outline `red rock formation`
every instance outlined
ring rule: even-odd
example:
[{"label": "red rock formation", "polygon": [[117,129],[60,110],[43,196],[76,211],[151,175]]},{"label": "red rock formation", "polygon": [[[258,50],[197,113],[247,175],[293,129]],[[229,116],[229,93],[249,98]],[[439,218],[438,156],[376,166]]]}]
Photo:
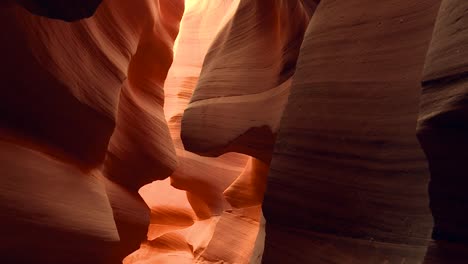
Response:
[{"label": "red rock formation", "polygon": [[[0,9],[2,48],[5,53],[2,63],[3,86],[0,101],[0,138],[3,142],[0,148],[2,177],[2,195],[0,210],[5,216],[1,219],[2,256],[9,263],[117,263],[130,253],[138,248],[147,233],[149,221],[148,207],[135,191],[145,183],[168,177],[176,167],[175,152],[163,113],[163,84],[172,61],[172,48],[183,11],[183,1],[140,1],[136,3],[122,0],[103,2],[91,18],[70,23],[59,20],[33,15],[18,5],[9,3]],[[78,9],[72,10],[74,2],[64,3],[45,1],[22,1],[27,8],[40,15],[71,20],[85,16],[91,11],[90,1],[82,1],[81,6],[89,12],[84,14]]]},{"label": "red rock formation", "polygon": [[468,17],[466,12],[468,5],[467,1],[443,1],[439,14],[424,70],[422,100],[418,128],[418,135],[429,162],[431,173],[431,178],[429,191],[431,199],[431,208],[435,223],[433,237],[439,239],[468,241],[468,230],[460,224],[468,220],[466,203],[468,198],[464,187],[468,182],[464,172],[465,158],[467,154],[466,147],[468,143],[465,138],[467,116],[465,107],[468,78],[468,61],[466,57],[468,41],[468,34],[463,32],[467,27]]},{"label": "red rock formation", "polygon": [[[365,263],[391,262],[396,263],[415,258],[413,250],[407,250],[406,246],[424,249],[430,234],[432,223],[428,208],[426,163],[415,137],[416,117],[418,109],[420,76],[440,1],[348,1],[344,2],[323,0],[311,20],[302,47],[287,106],[283,115],[270,169],[264,207],[267,223],[267,236],[265,258],[266,263],[286,262],[291,254],[298,263],[310,260],[316,253],[298,255],[298,251],[306,251],[313,247],[337,247],[321,257],[323,262],[348,263],[363,259]],[[287,232],[289,240],[302,242],[285,243],[280,237]],[[341,251],[343,240],[355,249]],[[363,258],[362,253],[367,251],[369,255]]]},{"label": "red rock formation", "polygon": [[[433,35],[432,31],[441,0],[351,0],[347,1],[321,0],[224,0],[185,0],[157,0],[134,1],[122,0],[0,0],[0,16],[2,59],[0,109],[0,253],[5,263],[127,263],[404,263],[459,263],[465,256],[467,230],[463,226],[466,215],[463,171],[465,118],[463,105],[467,74],[465,25],[467,4],[460,0],[443,0]],[[422,81],[423,85],[417,135],[429,162],[431,181],[427,192],[428,174],[426,160],[416,139],[416,122]],[[435,223],[433,231],[428,195]]]},{"label": "red rock formation", "polygon": [[[250,165],[245,169],[247,157],[236,154],[227,154],[218,158],[201,157],[185,150],[180,138],[181,116],[191,97],[201,69],[204,57],[212,41],[237,8],[239,1],[226,1],[222,2],[199,0],[187,4],[176,45],[174,61],[165,84],[165,112],[178,158],[179,166],[171,176],[171,181],[157,181],[142,188],[140,193],[151,209],[151,222],[148,235],[148,242],[142,244],[140,249],[125,259],[125,263],[216,263],[221,260],[230,263],[259,263],[263,252],[264,224],[260,206],[263,194],[264,181],[258,184],[246,184],[253,175],[263,173],[263,177],[256,175],[258,179],[265,178],[267,170],[258,168],[259,165]],[[239,192],[239,186],[243,187]]]},{"label": "red rock formation", "polygon": [[172,61],[172,47],[178,32],[179,24],[183,10],[183,1],[161,1],[157,6],[159,13],[143,27],[136,52],[133,56],[128,69],[128,78],[124,84],[124,88],[120,96],[116,127],[109,144],[107,159],[104,165],[104,172],[106,176],[136,191],[142,186],[157,179],[163,179],[169,176],[175,169],[177,165],[176,155],[165,119],[163,110],[164,98],[163,84]]},{"label": "red rock formation", "polygon": [[84,174],[73,166],[55,160],[39,152],[10,143],[0,142],[0,180],[2,189],[0,193],[1,231],[0,253],[5,263],[103,263],[107,260],[119,241],[119,235],[104,186],[100,180],[94,176]]},{"label": "red rock formation", "polygon": [[150,221],[150,213],[147,205],[137,193],[134,193],[111,181],[104,177],[99,173],[95,173],[104,184],[106,193],[113,212],[113,216],[120,240],[116,249],[112,252],[111,261],[120,263],[127,255],[139,247],[147,232]]},{"label": "red rock formation", "polygon": [[237,11],[224,30],[218,35],[206,57],[197,87],[189,105],[185,111],[182,123],[182,138],[187,149],[200,154],[214,156],[231,151],[239,152],[251,155],[265,162],[269,162],[280,117],[286,103],[290,85],[303,35],[309,19],[309,14],[302,1],[290,0],[272,2],[264,1],[245,1],[240,1]]}]

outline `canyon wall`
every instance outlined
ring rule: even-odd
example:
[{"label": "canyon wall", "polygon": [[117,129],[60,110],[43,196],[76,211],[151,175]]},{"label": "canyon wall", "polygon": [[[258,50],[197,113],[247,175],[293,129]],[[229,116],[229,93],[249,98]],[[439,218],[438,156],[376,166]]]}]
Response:
[{"label": "canyon wall", "polygon": [[464,1],[447,1],[442,1],[430,47],[427,56],[422,79],[423,86],[417,132],[420,143],[426,154],[431,174],[431,180],[429,184],[430,206],[434,220],[434,227],[432,236],[436,240],[431,245],[425,260],[425,264],[440,263],[456,263],[463,259],[467,259],[466,249],[468,240],[468,233],[464,223],[468,218],[466,202],[468,197],[463,187],[467,185],[466,173],[464,169],[464,159],[467,155],[465,134],[467,126],[466,111],[466,93],[468,85],[468,61],[466,57],[468,41],[468,35],[465,31],[468,27],[468,3]]},{"label": "canyon wall", "polygon": [[463,135],[466,130],[465,101],[467,84],[468,62],[464,59],[468,42],[468,36],[464,31],[468,26],[468,16],[466,12],[468,5],[465,1],[443,1],[435,29],[431,45],[428,53],[423,76],[423,86],[418,128],[418,136],[427,155],[431,171],[431,179],[429,191],[431,198],[431,208],[435,219],[434,232],[434,238],[467,241],[468,237],[468,231],[461,224],[468,220],[465,208],[465,202],[468,198],[463,189],[468,180],[464,178],[465,174],[463,168],[465,152],[465,140]]},{"label": "canyon wall", "polygon": [[[427,193],[428,172],[425,158],[417,142],[415,131],[420,89],[420,78],[440,1],[351,1],[341,2],[323,0],[311,20],[302,45],[288,103],[282,117],[269,174],[264,206],[267,223],[266,260],[271,262],[282,258],[285,262],[291,254],[297,263],[317,258],[336,263],[399,263],[406,260],[415,263],[420,259],[431,232],[432,220],[428,206],[429,201]],[[301,239],[289,248],[280,238],[285,233],[290,240]],[[315,251],[305,250],[311,247],[320,247],[320,257]],[[292,254],[302,248],[305,254]]]},{"label": "canyon wall", "polygon": [[[147,242],[143,243],[140,249],[126,258],[124,263],[217,263],[222,260],[229,263],[260,263],[263,250],[264,232],[264,222],[260,207],[261,201],[252,199],[247,195],[255,190],[256,185],[246,185],[243,189],[247,194],[236,192],[237,196],[226,194],[225,190],[235,185],[236,179],[247,177],[254,173],[266,173],[266,169],[258,170],[248,156],[231,153],[218,158],[202,157],[185,150],[180,137],[180,130],[183,111],[187,106],[199,77],[205,55],[213,40],[237,10],[240,1],[213,1],[201,0],[187,3],[174,51],[174,61],[166,79],[164,90],[166,99],[164,109],[177,155],[178,166],[169,179],[152,183],[140,189],[140,193],[151,209],[151,220]],[[248,202],[253,201],[248,204],[231,202],[231,196]]]},{"label": "canyon wall", "polygon": [[104,1],[100,4],[92,0],[64,2],[57,1],[2,1],[0,10],[2,61],[2,88],[0,100],[0,135],[1,207],[1,238],[0,254],[6,263],[119,263],[126,256],[137,249],[146,236],[150,219],[148,207],[137,193],[139,187],[154,180],[168,177],[177,165],[176,157],[163,112],[163,84],[172,61],[172,49],[184,8],[184,1]]},{"label": "canyon wall", "polygon": [[458,263],[466,258],[467,240],[463,161],[465,154],[465,94],[467,78],[467,3],[462,0],[321,0],[145,0],[141,1],[111,0],[60,1],[56,0],[0,0],[0,17],[2,58],[0,112],[0,256],[7,263],[299,263]]}]

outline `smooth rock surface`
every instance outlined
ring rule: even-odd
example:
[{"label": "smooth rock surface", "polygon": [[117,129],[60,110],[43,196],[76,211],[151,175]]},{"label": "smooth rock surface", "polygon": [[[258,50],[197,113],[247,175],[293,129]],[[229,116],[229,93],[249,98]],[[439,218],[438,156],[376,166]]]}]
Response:
[{"label": "smooth rock surface", "polygon": [[[32,10],[34,14],[12,2],[2,1],[0,11],[2,48],[5,52],[2,62],[2,84],[0,102],[0,129],[3,189],[0,210],[2,216],[2,253],[8,263],[121,263],[123,258],[139,248],[141,241],[146,240],[150,211],[136,191],[143,185],[156,179],[168,178],[177,165],[176,156],[163,111],[163,84],[172,61],[172,49],[183,10],[183,1],[117,1],[102,1],[95,13],[87,4],[94,1],[80,1],[81,5],[74,14],[66,13],[74,8],[76,1],[68,1],[67,5],[53,1],[41,1],[37,8],[47,5],[47,10]],[[68,23],[62,20],[75,20],[74,16],[81,12],[79,8],[89,9],[90,18]],[[60,12],[59,18],[49,12]],[[30,0],[27,5],[40,2]]]},{"label": "smooth rock surface", "polygon": [[[151,209],[151,222],[148,234],[148,241],[142,244],[140,249],[126,258],[124,263],[218,263],[222,261],[229,263],[260,263],[263,250],[264,232],[264,224],[260,206],[263,195],[266,172],[265,166],[249,165],[256,162],[243,155],[230,153],[217,158],[202,157],[185,150],[180,138],[181,117],[190,100],[200,73],[204,57],[216,35],[231,18],[240,1],[214,1],[200,0],[187,2],[185,13],[181,22],[180,33],[176,41],[174,62],[169,72],[164,87],[166,101],[164,107],[165,114],[177,154],[178,166],[169,180],[156,181],[141,188],[139,192]],[[254,175],[260,182],[253,184],[247,184]],[[229,250],[225,245],[233,245]]]},{"label": "smooth rock surface", "polygon": [[269,163],[280,118],[285,106],[302,38],[311,14],[302,1],[292,0],[285,0],[273,2],[265,1],[244,0],[240,2],[236,13],[216,38],[206,56],[197,86],[182,119],[182,139],[186,148],[190,151],[206,156],[218,156],[224,153],[233,151],[247,154]]},{"label": "smooth rock surface", "polygon": [[468,183],[468,178],[465,169],[468,142],[465,135],[467,131],[466,97],[468,90],[468,61],[467,57],[468,37],[468,3],[464,1],[443,1],[439,13],[432,40],[428,53],[424,70],[422,96],[418,124],[418,137],[428,159],[431,175],[429,190],[432,214],[434,218],[433,238],[468,243],[468,229],[464,224],[468,219],[468,197],[464,188]]},{"label": "smooth rock surface", "polygon": [[1,183],[0,200],[0,229],[1,239],[0,254],[6,263],[104,263],[118,244],[120,239],[113,215],[103,183],[96,177],[85,175],[75,168],[52,159],[39,152],[35,151],[10,143],[1,141],[0,146],[0,179]]},{"label": "smooth rock surface", "polygon": [[[304,243],[307,243],[307,230],[342,237],[405,245],[424,246],[428,241],[432,227],[432,220],[428,206],[427,184],[428,180],[427,164],[415,136],[416,119],[418,108],[421,75],[440,1],[329,1],[325,0],[320,3],[311,20],[302,45],[289,99],[281,121],[270,170],[265,198],[263,206],[268,225],[281,226],[284,230],[295,229],[304,231]],[[286,262],[289,255],[296,251],[294,244],[285,243],[276,236],[269,238],[267,227],[266,248],[270,259]],[[395,263],[399,263],[409,257],[395,250],[393,254],[400,256]],[[343,263],[331,254],[326,260],[335,263]],[[309,245],[316,243],[312,238]],[[279,246],[283,250],[273,250]]]}]

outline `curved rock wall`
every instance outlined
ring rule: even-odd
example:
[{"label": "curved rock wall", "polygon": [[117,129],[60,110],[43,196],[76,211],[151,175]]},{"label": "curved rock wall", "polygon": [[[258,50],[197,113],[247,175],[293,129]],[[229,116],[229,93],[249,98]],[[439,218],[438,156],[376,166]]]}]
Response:
[{"label": "curved rock wall", "polygon": [[[285,246],[276,239],[268,240],[269,232],[293,232],[289,237],[304,240],[299,248],[313,247],[319,238],[323,244],[337,245],[337,238],[345,237],[351,239],[346,243],[355,244],[357,250],[331,254],[321,257],[333,262],[348,263],[359,260],[363,251],[374,252],[367,257],[365,263],[379,263],[389,259],[398,263],[408,258],[417,261],[418,251],[405,250],[404,245],[424,247],[430,236],[432,221],[428,206],[427,186],[428,174],[426,162],[416,139],[415,131],[420,89],[420,79],[425,57],[440,1],[357,1],[338,2],[323,0],[312,18],[302,45],[288,103],[282,118],[268,178],[268,185],[263,208],[267,219],[267,238],[266,259],[272,261],[289,255],[297,250],[297,245]],[[295,256],[299,262],[314,258],[313,252],[309,255]],[[380,244],[376,249],[373,241]],[[337,255],[343,255],[339,262]]]},{"label": "curved rock wall", "polygon": [[[323,1],[312,18],[302,47],[287,106],[283,116],[268,179],[269,183],[265,209],[271,212],[272,222],[296,223],[298,228],[314,229],[357,237],[370,237],[392,241],[398,241],[412,233],[415,239],[426,237],[431,221],[424,225],[425,231],[414,231],[417,222],[421,226],[429,217],[426,201],[427,171],[423,154],[418,145],[415,134],[420,85],[420,77],[438,6],[437,0],[417,5],[400,2],[391,10],[393,4],[370,1],[348,1],[346,5],[335,1]],[[385,223],[391,234],[376,227],[374,223]],[[367,9],[377,10],[364,19],[361,14]],[[341,14],[334,21],[325,18],[333,13]],[[392,209],[386,212],[380,210],[387,204],[392,204]],[[300,210],[288,211],[291,205]],[[283,188],[290,188],[295,192],[285,192]],[[308,197],[306,204],[300,197]]]},{"label": "curved rock wall", "polygon": [[423,85],[418,125],[418,137],[427,157],[431,174],[431,180],[429,184],[430,206],[434,219],[434,229],[432,235],[436,242],[432,243],[424,263],[454,263],[466,258],[466,246],[468,232],[464,224],[468,218],[466,207],[467,196],[464,187],[467,183],[464,168],[466,153],[466,95],[468,79],[467,70],[468,61],[465,56],[468,39],[466,32],[468,17],[468,4],[464,1],[443,1],[439,13],[432,40],[427,56],[423,76]]},{"label": "curved rock wall", "polygon": [[[137,248],[145,238],[150,219],[148,207],[137,193],[139,187],[154,180],[168,177],[176,167],[176,156],[163,112],[163,84],[172,61],[172,49],[184,7],[184,1],[118,1],[102,1],[96,11],[97,1],[80,1],[80,8],[74,9],[75,1],[64,3],[56,1],[19,1],[22,7],[12,2],[3,1],[0,10],[2,49],[5,53],[2,62],[2,95],[0,99],[0,168],[2,176],[1,193],[1,254],[3,259],[10,263],[117,263]],[[92,14],[92,18],[82,19]]]},{"label": "curved rock wall", "polygon": [[189,102],[199,77],[205,55],[219,31],[224,30],[237,9],[240,1],[218,1],[197,0],[188,3],[180,27],[180,32],[176,42],[174,62],[168,74],[164,88],[166,101],[164,107],[166,117],[177,154],[178,166],[169,180],[157,181],[143,187],[139,192],[151,209],[151,221],[147,242],[142,244],[140,249],[125,259],[125,263],[217,263],[221,261],[228,263],[260,263],[263,250],[264,232],[264,222],[260,207],[263,191],[255,192],[264,185],[264,181],[257,184],[250,184],[249,178],[261,174],[264,178],[267,171],[261,163],[250,159],[246,156],[232,153],[224,155],[218,158],[202,157],[185,150],[180,138],[181,120],[182,115]]},{"label": "curved rock wall", "polygon": [[248,154],[269,163],[276,133],[279,125],[279,119],[285,106],[301,42],[311,14],[302,1],[293,0],[275,1],[241,1],[237,11],[226,27],[216,38],[206,56],[196,89],[186,110],[182,122],[182,137],[184,144],[189,150],[204,155],[215,156],[232,151]]},{"label": "curved rock wall", "polygon": [[465,161],[466,152],[464,134],[467,128],[466,123],[467,119],[465,106],[468,78],[468,61],[466,57],[468,41],[468,36],[464,31],[468,26],[468,4],[464,1],[443,1],[439,14],[430,48],[428,53],[423,76],[423,86],[418,128],[418,135],[429,162],[431,173],[429,193],[431,197],[431,207],[435,222],[433,238],[467,241],[468,237],[468,229],[463,228],[460,224],[468,220],[468,216],[465,212],[467,198],[464,187],[468,182],[463,168]]},{"label": "curved rock wall", "polygon": [[92,0],[63,2],[55,0],[0,0],[0,17],[2,57],[0,115],[0,256],[8,263],[274,263],[456,263],[465,258],[466,241],[463,168],[465,119],[464,104],[467,64],[465,59],[467,3],[461,0],[351,0],[345,1],[319,0],[185,0]]}]

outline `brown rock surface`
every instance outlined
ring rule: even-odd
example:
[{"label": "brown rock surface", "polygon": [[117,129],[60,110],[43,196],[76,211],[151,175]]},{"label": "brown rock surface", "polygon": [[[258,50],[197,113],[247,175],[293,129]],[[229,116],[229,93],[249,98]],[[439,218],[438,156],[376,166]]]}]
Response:
[{"label": "brown rock surface", "polygon": [[[466,258],[467,218],[464,171],[466,115],[463,106],[467,81],[467,5],[464,0],[322,0],[176,0],[66,0],[0,0],[1,51],[0,134],[0,256],[5,263],[123,263],[127,264],[232,263],[464,263]],[[418,137],[427,159],[416,141],[416,119]]]},{"label": "brown rock surface", "polygon": [[148,206],[138,194],[130,191],[104,177],[97,171],[98,178],[103,182],[108,199],[111,206],[116,227],[119,235],[120,241],[116,249],[113,251],[110,259],[114,262],[120,262],[128,255],[139,248],[141,243],[146,237],[148,231],[148,227],[150,223],[150,214]]},{"label": "brown rock surface", "polygon": [[[263,258],[264,263],[334,263],[338,264],[345,263],[355,264],[368,263],[389,263],[394,264],[409,263],[413,264],[422,263],[426,253],[427,245],[412,245],[396,243],[391,243],[366,239],[360,239],[315,232],[308,230],[286,227],[273,224],[267,222],[266,237],[267,238],[265,252]],[[282,241],[282,243],[270,243],[273,241]]]},{"label": "brown rock surface", "polygon": [[104,186],[98,178],[90,175],[85,175],[74,167],[55,160],[41,153],[10,143],[1,141],[0,146],[0,179],[1,183],[0,200],[0,229],[1,239],[0,254],[6,263],[104,263],[119,241],[119,234],[112,213]]},{"label": "brown rock surface", "polygon": [[[137,167],[131,159],[134,155],[141,155],[142,163],[159,161],[159,175],[143,176],[139,179],[146,183],[152,180],[169,176],[176,164],[174,150],[170,141],[169,132],[163,117],[162,85],[172,60],[171,51],[183,10],[180,2],[150,2],[142,1],[137,5],[130,5],[127,0],[104,2],[92,18],[72,23],[34,16],[17,7],[2,9],[2,46],[6,50],[5,63],[4,93],[0,100],[1,126],[56,149],[82,166],[88,168],[98,165],[104,158],[117,118],[117,127],[109,147],[110,156],[106,165],[107,176],[112,173],[117,159],[132,168]],[[155,144],[152,150],[142,149],[142,143],[128,139],[144,137],[149,140],[143,144],[151,144],[151,137],[161,137],[161,143]],[[126,178],[130,176],[123,170],[116,173],[120,182],[130,184]],[[154,56],[159,59],[148,67]],[[53,151],[54,156],[59,151]],[[140,168],[142,172],[148,169]],[[165,32],[162,36],[158,32]]]},{"label": "brown rock surface", "polygon": [[[428,178],[426,163],[415,136],[416,118],[418,107],[421,72],[440,1],[324,1],[319,5],[312,18],[302,45],[288,103],[282,118],[271,165],[263,208],[267,219],[267,233],[265,258],[285,263],[296,250],[294,244],[268,235],[274,226],[281,226],[284,232],[290,229],[297,230],[297,235],[304,236],[303,241],[312,246],[317,242],[312,239],[307,242],[307,231],[313,231],[336,236],[381,242],[402,245],[393,249],[393,254],[399,256],[394,263],[399,263],[409,257],[399,250],[405,251],[404,245],[425,246],[430,235],[432,222],[428,207],[427,186]],[[332,254],[325,254],[323,262],[351,263],[358,258],[359,251],[345,251],[343,258],[337,258],[338,249]]]},{"label": "brown rock surface", "polygon": [[[149,222],[149,210],[135,190],[146,183],[169,176],[176,165],[175,153],[163,112],[163,84],[172,61],[172,47],[183,11],[183,1],[140,1],[133,3],[123,0],[103,2],[92,17],[71,23],[34,15],[14,3],[7,3],[0,10],[2,48],[5,52],[2,63],[2,95],[0,99],[0,130],[2,163],[1,167],[3,184],[0,212],[8,216],[1,221],[2,253],[9,263],[119,263],[126,256],[138,248],[147,233]],[[71,1],[65,8],[74,8]],[[60,15],[69,16],[65,9]],[[54,7],[43,1],[53,11]],[[81,7],[86,8],[85,0]]]},{"label": "brown rock surface", "polygon": [[291,81],[300,46],[310,15],[302,1],[288,0],[272,2],[266,1],[245,1],[240,1],[237,12],[215,39],[206,56],[196,89],[189,105],[185,111],[182,123],[182,138],[187,149],[196,153],[209,156],[216,156],[232,151],[244,153],[269,162],[280,117],[286,103]]},{"label": "brown rock surface", "polygon": [[[140,193],[151,209],[151,222],[148,234],[148,241],[142,245],[140,249],[126,258],[124,263],[217,263],[221,261],[228,263],[260,263],[263,250],[264,232],[264,224],[260,206],[263,195],[262,187],[264,181],[259,184],[245,185],[251,177],[250,172],[263,173],[265,178],[267,169],[259,170],[257,165],[250,165],[244,170],[247,162],[252,163],[246,156],[235,154],[227,154],[217,158],[201,157],[185,150],[180,138],[181,116],[191,97],[201,70],[204,56],[217,33],[234,13],[240,1],[212,1],[200,0],[187,3],[186,10],[181,23],[180,33],[176,42],[174,62],[169,73],[164,87],[166,100],[164,110],[178,158],[178,167],[171,176],[171,180],[156,181],[140,189]],[[230,250],[225,245],[231,245]]]},{"label": "brown rock surface", "polygon": [[468,242],[468,230],[464,224],[468,219],[467,207],[468,197],[464,188],[468,184],[465,169],[468,141],[464,138],[467,130],[466,97],[468,90],[468,61],[467,56],[468,35],[466,31],[468,27],[468,3],[464,1],[443,1],[440,9],[431,44],[424,69],[422,96],[418,127],[418,136],[427,157],[431,173],[431,178],[429,189],[431,208],[434,218],[434,227],[433,238],[446,240]]}]

